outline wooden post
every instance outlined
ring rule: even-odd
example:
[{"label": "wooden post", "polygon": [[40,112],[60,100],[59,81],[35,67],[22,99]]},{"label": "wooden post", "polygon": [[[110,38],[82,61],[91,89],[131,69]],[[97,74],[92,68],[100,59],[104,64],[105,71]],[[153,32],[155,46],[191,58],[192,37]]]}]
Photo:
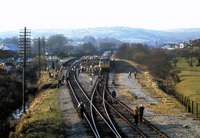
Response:
[{"label": "wooden post", "polygon": [[181,103],[183,106],[183,95],[181,93]]},{"label": "wooden post", "polygon": [[190,99],[188,97],[188,112],[191,112],[190,103]]},{"label": "wooden post", "polygon": [[43,56],[45,56],[45,39],[43,35],[43,44],[42,42],[43,48]]},{"label": "wooden post", "polygon": [[27,82],[26,77],[26,67],[28,64],[27,65],[27,60],[26,60],[28,55],[31,53],[29,53],[30,51],[30,40],[29,35],[30,37],[30,33],[29,28],[27,31],[26,26],[24,29],[20,31],[19,46],[19,55],[23,60],[22,64],[23,66],[23,73],[22,88],[22,97],[23,109],[23,113],[27,112],[26,111],[25,105],[26,103],[25,104],[26,94],[26,86],[27,88],[26,83],[27,83],[26,80]]},{"label": "wooden post", "polygon": [[192,101],[192,114],[194,114],[194,101]]},{"label": "wooden post", "polygon": [[187,104],[186,97],[185,95],[184,102],[184,106],[187,107]]},{"label": "wooden post", "polygon": [[24,53],[23,64],[23,113],[27,112],[26,111],[25,106],[25,100],[26,94],[25,96],[26,86],[26,26],[24,29],[24,51],[23,55]]},{"label": "wooden post", "polygon": [[196,117],[198,117],[198,103],[196,103]]},{"label": "wooden post", "polygon": [[177,92],[178,96],[178,100],[180,103],[180,94],[178,93]]},{"label": "wooden post", "polygon": [[39,72],[38,76],[39,78],[41,73],[40,72],[40,37],[38,37],[38,59],[39,57],[38,62],[38,74]]}]

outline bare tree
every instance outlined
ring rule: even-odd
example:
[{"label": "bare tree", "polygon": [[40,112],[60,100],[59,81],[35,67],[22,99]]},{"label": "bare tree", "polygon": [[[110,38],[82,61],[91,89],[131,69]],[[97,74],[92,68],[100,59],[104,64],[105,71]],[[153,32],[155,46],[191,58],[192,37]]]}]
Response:
[{"label": "bare tree", "polygon": [[168,51],[168,54],[170,58],[173,62],[174,63],[174,67],[177,67],[177,64],[180,59],[181,54],[181,50],[177,49],[170,51]]},{"label": "bare tree", "polygon": [[168,60],[168,57],[166,53],[164,53],[166,52],[160,49],[155,49],[151,51],[149,57],[148,55],[147,65],[152,75],[156,76],[160,76],[164,79],[165,79],[165,75],[166,77],[169,73],[171,69],[171,66]]},{"label": "bare tree", "polygon": [[128,55],[130,52],[129,50],[128,52],[129,44],[127,43],[123,43],[119,48],[116,54],[116,58],[117,57],[124,59],[128,59]]},{"label": "bare tree", "polygon": [[92,54],[90,55],[96,54],[97,51],[96,50],[93,44],[89,42],[90,43],[84,43],[81,47],[81,48],[85,54]]},{"label": "bare tree", "polygon": [[57,53],[59,53],[64,45],[67,41],[67,39],[63,34],[59,34],[57,35],[53,35],[48,38],[47,45],[48,46],[50,47],[53,46],[53,49],[57,49]]},{"label": "bare tree", "polygon": [[190,67],[191,66],[192,68],[193,64],[193,48],[185,48],[184,50],[183,48],[183,53],[186,60]]},{"label": "bare tree", "polygon": [[197,66],[200,66],[200,47],[194,47],[193,49],[193,53],[196,58],[198,62]]}]

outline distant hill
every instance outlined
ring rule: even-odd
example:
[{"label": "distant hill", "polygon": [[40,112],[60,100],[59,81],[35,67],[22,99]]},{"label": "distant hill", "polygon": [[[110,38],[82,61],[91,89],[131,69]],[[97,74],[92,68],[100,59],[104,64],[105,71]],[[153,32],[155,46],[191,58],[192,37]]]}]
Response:
[{"label": "distant hill", "polygon": [[[150,45],[154,45],[156,41],[158,43],[156,44],[161,44],[169,42],[176,42],[178,43],[182,41],[192,40],[200,38],[200,28],[183,29],[165,30],[166,31],[149,30],[140,28],[120,27],[100,27],[96,28],[78,29],[57,29],[31,30],[31,36],[34,38],[45,36],[46,37],[57,34],[63,34],[67,37],[73,39],[81,39],[85,36],[89,35],[95,37],[96,39],[101,38],[109,37],[110,38],[114,38],[124,42],[135,43],[146,43]],[[19,36],[19,31],[11,31],[9,32],[0,32],[0,38],[5,38],[15,36]]]}]

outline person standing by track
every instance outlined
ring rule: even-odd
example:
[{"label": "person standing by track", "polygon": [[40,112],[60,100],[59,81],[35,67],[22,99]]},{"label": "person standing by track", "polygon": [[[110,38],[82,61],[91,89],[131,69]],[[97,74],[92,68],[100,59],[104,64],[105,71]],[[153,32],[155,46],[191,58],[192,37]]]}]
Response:
[{"label": "person standing by track", "polygon": [[83,114],[85,110],[86,106],[83,102],[84,101],[81,101],[78,106],[79,107],[80,107],[81,118],[83,119]]},{"label": "person standing by track", "polygon": [[141,106],[139,108],[140,121],[141,122],[142,122],[144,110],[145,108],[142,103]]},{"label": "person standing by track", "polygon": [[93,82],[93,78],[91,77],[90,76],[90,81],[92,87]]},{"label": "person standing by track", "polygon": [[129,78],[131,78],[131,71],[129,71],[128,79]]},{"label": "person standing by track", "polygon": [[137,74],[136,70],[134,73],[135,79],[137,75]]},{"label": "person standing by track", "polygon": [[136,106],[133,112],[135,121],[134,122],[135,125],[138,125],[138,106]]}]

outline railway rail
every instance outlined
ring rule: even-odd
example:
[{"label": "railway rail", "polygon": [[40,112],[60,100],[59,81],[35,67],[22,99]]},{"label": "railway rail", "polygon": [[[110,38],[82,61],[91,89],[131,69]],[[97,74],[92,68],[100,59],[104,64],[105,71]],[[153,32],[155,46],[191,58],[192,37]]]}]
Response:
[{"label": "railway rail", "polygon": [[107,88],[107,84],[106,84],[108,77],[108,75],[103,75],[105,79],[101,83],[101,87],[99,84],[99,80],[102,78],[98,78],[94,86],[93,91],[89,92],[85,92],[83,88],[81,86],[76,77],[76,75],[75,71],[73,71],[69,70],[67,75],[69,79],[68,78],[68,83],[70,87],[74,97],[74,105],[76,106],[82,101],[86,104],[86,108],[84,114],[85,119],[86,117],[87,123],[86,125],[85,123],[86,129],[87,127],[88,136],[103,137],[162,137],[166,138],[169,137],[158,130],[158,129],[145,119],[143,119],[143,123],[140,123],[138,126],[134,125],[134,122],[132,110],[123,103],[117,99],[115,97],[114,99],[115,103],[112,103],[113,98],[108,89]]},{"label": "railway rail", "polygon": [[[92,132],[95,137],[109,136],[110,137],[118,137],[116,133],[105,118],[104,115],[103,116],[97,108],[92,102],[95,97],[94,98],[95,91],[92,92],[94,93],[90,93],[90,92],[86,94],[86,93],[80,85],[76,78],[74,71],[69,71],[67,75],[69,79],[68,82],[69,85],[72,91],[73,95],[75,98],[76,104],[79,104],[81,100],[82,101],[86,104],[86,108],[84,113],[84,117],[85,117],[92,131],[93,132],[89,131],[88,132],[90,136]],[[90,99],[88,95],[91,95],[91,99]],[[96,87],[97,87],[98,83],[96,83]],[[95,111],[95,112],[93,111],[94,109]],[[96,105],[96,102],[95,103]],[[102,129],[103,128],[105,129]],[[99,130],[101,131],[98,131]]]}]

